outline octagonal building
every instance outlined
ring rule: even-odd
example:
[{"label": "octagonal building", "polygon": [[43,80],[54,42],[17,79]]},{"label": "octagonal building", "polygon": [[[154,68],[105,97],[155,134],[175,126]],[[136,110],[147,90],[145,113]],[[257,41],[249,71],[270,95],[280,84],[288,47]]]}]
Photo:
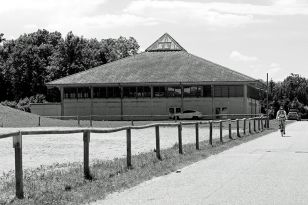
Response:
[{"label": "octagonal building", "polygon": [[109,63],[81,72],[47,83],[48,88],[59,88],[61,95],[61,103],[31,104],[32,113],[51,116],[94,116],[101,119],[108,120],[133,119],[163,119],[167,118],[172,107],[182,110],[198,110],[207,118],[218,118],[224,115],[235,116],[235,114],[247,114],[252,115],[261,113],[260,98],[260,92],[264,88],[264,84],[253,78],[189,53],[182,46],[166,33],[150,46],[144,52]]}]

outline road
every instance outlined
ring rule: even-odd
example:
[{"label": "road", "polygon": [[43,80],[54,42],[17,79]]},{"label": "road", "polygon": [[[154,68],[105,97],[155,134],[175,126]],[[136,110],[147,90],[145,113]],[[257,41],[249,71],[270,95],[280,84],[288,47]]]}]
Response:
[{"label": "road", "polygon": [[140,204],[144,205],[151,204],[234,204],[277,204],[281,205],[286,204],[308,204],[308,121],[303,122],[298,122],[288,125],[286,129],[287,133],[286,137],[281,137],[279,132],[275,132],[264,136],[255,140],[245,143],[231,149],[198,162],[184,168],[178,173],[172,173],[168,175],[152,179],[137,186],[119,193],[110,194],[106,199],[91,204],[91,205],[114,204]]}]

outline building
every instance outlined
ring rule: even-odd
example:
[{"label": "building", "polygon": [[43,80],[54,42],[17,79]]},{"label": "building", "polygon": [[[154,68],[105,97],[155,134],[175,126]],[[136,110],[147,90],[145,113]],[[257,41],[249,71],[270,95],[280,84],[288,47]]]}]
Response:
[{"label": "building", "polygon": [[151,119],[158,115],[167,116],[169,112],[169,108],[174,107],[182,108],[182,110],[191,109],[200,111],[205,115],[211,116],[217,114],[258,114],[261,110],[259,99],[260,90],[264,88],[264,84],[255,79],[243,74],[196,56],[189,53],[167,33],[156,41],[142,53],[106,64],[50,82],[46,85],[50,88],[56,87],[60,89],[61,97],[61,103],[55,104],[32,104],[31,107],[32,112],[43,115],[53,116],[57,115],[66,116],[87,116],[92,115],[99,116],[103,119],[128,119],[132,115],[143,115],[142,119]]}]

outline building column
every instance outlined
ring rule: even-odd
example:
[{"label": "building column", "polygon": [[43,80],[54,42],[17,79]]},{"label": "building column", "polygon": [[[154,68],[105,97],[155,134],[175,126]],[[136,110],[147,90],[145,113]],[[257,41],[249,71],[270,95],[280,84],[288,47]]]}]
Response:
[{"label": "building column", "polygon": [[245,83],[243,90],[243,99],[244,97],[243,102],[244,103],[243,110],[244,115],[245,114],[249,114],[248,107],[248,99],[247,95],[248,97],[247,89],[248,91],[247,86]]},{"label": "building column", "polygon": [[93,91],[93,87],[91,85],[90,90],[90,114],[92,117],[93,113],[93,99],[94,95]]},{"label": "building column", "polygon": [[[153,117],[153,104],[154,90],[153,85],[151,85],[150,88],[151,95],[150,99],[151,105],[151,114]],[[154,117],[153,118],[154,120]]]},{"label": "building column", "polygon": [[64,89],[61,85],[61,87],[59,87],[61,96],[61,116],[64,116]]},{"label": "building column", "polygon": [[183,85],[180,85],[181,89],[181,109],[183,113],[184,109],[184,104],[183,100],[184,96],[184,90]]},{"label": "building column", "polygon": [[121,107],[120,108],[121,120],[123,120],[123,88],[120,84],[119,86],[120,88],[120,105]]},{"label": "building column", "polygon": [[211,89],[212,103],[211,108],[212,106],[212,121],[214,118],[214,85],[211,85]]}]

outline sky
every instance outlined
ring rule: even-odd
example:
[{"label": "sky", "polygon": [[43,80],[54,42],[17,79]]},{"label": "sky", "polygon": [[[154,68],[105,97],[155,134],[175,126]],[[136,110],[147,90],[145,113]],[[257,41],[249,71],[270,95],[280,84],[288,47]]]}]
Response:
[{"label": "sky", "polygon": [[189,52],[201,57],[258,79],[266,80],[266,73],[269,73],[269,78],[279,82],[291,73],[299,74],[308,78],[308,0],[208,0],[8,0],[0,0],[0,33],[4,33],[5,39],[14,39],[24,33],[34,32],[40,29],[46,29],[50,31],[60,31],[64,37],[70,30],[77,35],[81,35],[87,38],[95,38],[99,39],[125,37],[135,37],[143,51],[162,35],[167,32],[183,47]]}]

